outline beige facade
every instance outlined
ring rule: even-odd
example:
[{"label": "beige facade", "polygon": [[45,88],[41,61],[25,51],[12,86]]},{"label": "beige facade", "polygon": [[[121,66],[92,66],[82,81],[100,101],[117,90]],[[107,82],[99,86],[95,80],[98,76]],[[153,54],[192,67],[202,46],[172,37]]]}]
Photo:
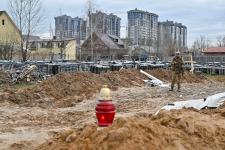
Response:
[{"label": "beige facade", "polygon": [[[13,53],[17,52],[14,50],[19,50],[20,48],[21,39],[21,35],[19,30],[15,24],[7,13],[6,11],[0,11],[0,59],[10,59],[6,56],[11,55],[12,55],[12,51]],[[12,59],[12,56],[11,57]]]},{"label": "beige facade", "polygon": [[61,57],[61,51],[62,53],[63,59],[68,60],[76,60],[76,45],[77,47],[76,41],[75,39],[65,40],[62,41],[58,40],[53,40],[49,39],[51,40],[43,40],[29,41],[29,45],[28,50],[29,48],[29,58],[27,59],[34,60],[43,60],[60,59]]},{"label": "beige facade", "polygon": [[12,20],[7,13],[8,12],[2,11],[0,11],[0,40],[1,44],[10,43],[14,44],[18,44],[19,46],[21,39],[21,35],[19,30],[15,24]]}]

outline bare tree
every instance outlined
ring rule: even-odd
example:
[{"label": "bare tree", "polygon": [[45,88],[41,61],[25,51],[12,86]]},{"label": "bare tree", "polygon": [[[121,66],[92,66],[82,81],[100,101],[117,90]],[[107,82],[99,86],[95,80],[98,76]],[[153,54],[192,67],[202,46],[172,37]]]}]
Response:
[{"label": "bare tree", "polygon": [[41,1],[39,0],[27,0],[27,5],[26,3],[27,9],[25,9],[26,11],[26,17],[27,25],[25,43],[26,44],[24,53],[23,57],[25,61],[26,60],[26,56],[28,48],[28,45],[31,33],[34,33],[36,28],[40,22],[41,18],[41,17],[40,13],[42,8]]},{"label": "bare tree", "polygon": [[172,40],[168,40],[170,41],[167,41],[166,54],[166,56],[174,56],[174,55],[176,51],[176,42]]},{"label": "bare tree", "polygon": [[89,26],[88,29],[88,35],[91,36],[91,49],[92,57],[92,61],[94,61],[94,57],[93,42],[93,36],[92,38],[93,29],[97,28],[95,26],[94,28],[93,22],[95,22],[93,18],[93,13],[95,9],[95,0],[87,0],[87,10],[88,26]]},{"label": "bare tree", "polygon": [[224,34],[222,41],[224,48],[225,46],[225,36]]},{"label": "bare tree", "polygon": [[21,39],[20,44],[21,54],[23,54],[23,42],[22,38],[23,39],[22,35],[25,25],[24,17],[25,15],[24,8],[25,10],[25,0],[9,0],[9,8],[14,20],[19,28],[19,29],[21,33],[20,32]]},{"label": "bare tree", "polygon": [[225,47],[225,36],[218,36],[217,39],[217,46],[220,47]]},{"label": "bare tree", "polygon": [[8,60],[12,60],[13,55],[14,51],[14,47],[15,48],[17,44],[15,43],[19,43],[18,39],[17,38],[14,34],[14,32],[9,31],[5,31],[7,32],[4,32],[4,36],[0,36],[0,59]]},{"label": "bare tree", "polygon": [[[14,19],[18,26],[21,33],[21,45],[20,43],[21,49],[22,61],[26,61],[27,60],[28,42],[30,38],[30,35],[36,31],[37,27],[38,27],[42,17],[41,13],[42,11],[42,5],[41,0],[9,0],[9,8],[12,15]],[[27,36],[24,38],[23,38],[23,34]],[[25,47],[24,49],[24,45],[25,43]]]},{"label": "bare tree", "polygon": [[217,39],[217,45],[218,47],[222,47],[223,46],[222,37],[223,36],[218,36]]},{"label": "bare tree", "polygon": [[211,46],[211,41],[204,36],[200,36],[200,38],[194,41],[192,45],[192,48],[191,48],[193,51],[195,55],[200,55],[202,51],[203,51],[207,48]]}]

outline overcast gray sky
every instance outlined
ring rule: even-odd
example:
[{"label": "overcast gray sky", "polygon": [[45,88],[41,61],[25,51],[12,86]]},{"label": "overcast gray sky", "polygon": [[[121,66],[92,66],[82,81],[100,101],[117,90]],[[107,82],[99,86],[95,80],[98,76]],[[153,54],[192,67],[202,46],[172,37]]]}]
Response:
[{"label": "overcast gray sky", "polygon": [[[96,9],[101,10],[108,13],[114,13],[122,18],[122,26],[128,25],[127,24],[127,16],[126,12],[131,9],[137,8],[143,10],[158,14],[159,16],[159,21],[163,21],[170,20],[174,21],[179,22],[187,26],[188,30],[188,41],[189,47],[192,42],[202,35],[206,36],[210,40],[215,41],[217,36],[221,36],[225,35],[225,0],[168,0],[94,0]],[[42,29],[40,30],[40,34],[45,35],[49,35],[49,30],[50,22],[54,27],[54,17],[64,13],[73,17],[79,16],[80,17],[85,17],[86,5],[86,0],[43,0],[44,7],[45,11],[45,20]],[[0,0],[0,10],[7,10],[8,8],[7,0]],[[123,37],[126,35],[126,29],[122,27],[121,34]]]}]

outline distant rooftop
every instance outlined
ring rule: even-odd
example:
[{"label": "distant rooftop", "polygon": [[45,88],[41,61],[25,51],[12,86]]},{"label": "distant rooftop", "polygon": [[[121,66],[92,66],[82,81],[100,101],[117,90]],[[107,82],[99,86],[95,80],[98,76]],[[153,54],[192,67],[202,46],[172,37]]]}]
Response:
[{"label": "distant rooftop", "polygon": [[83,19],[84,21],[84,19],[77,16],[78,17],[72,17],[65,14],[60,16],[55,17],[55,19],[65,18],[76,19]]},{"label": "distant rooftop", "polygon": [[161,24],[169,26],[175,26],[179,27],[188,28],[184,25],[181,24],[183,23],[179,23],[172,21],[168,21],[168,20],[164,22],[159,22],[159,24]]},{"label": "distant rooftop", "polygon": [[136,8],[133,10],[128,11],[128,13],[134,12],[145,13],[151,15],[157,16],[158,18],[158,15],[154,13],[151,13],[147,11],[140,10]]},{"label": "distant rooftop", "polygon": [[206,48],[203,52],[204,53],[225,53],[225,47],[208,47],[210,48]]},{"label": "distant rooftop", "polygon": [[113,13],[107,14],[106,13],[99,10],[95,11],[97,12],[92,12],[93,15],[98,14],[102,14],[106,15],[110,17],[111,16],[112,17],[116,17],[121,20],[121,18],[114,14]]}]

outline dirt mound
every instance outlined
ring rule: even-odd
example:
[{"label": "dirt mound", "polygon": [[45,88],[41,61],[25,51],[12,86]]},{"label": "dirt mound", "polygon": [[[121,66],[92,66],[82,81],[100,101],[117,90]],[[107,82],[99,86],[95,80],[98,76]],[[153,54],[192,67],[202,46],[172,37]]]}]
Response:
[{"label": "dirt mound", "polygon": [[[132,69],[130,70],[126,70],[111,72],[100,74],[95,74],[87,72],[69,73],[65,73],[59,74],[37,85],[38,86],[31,87],[14,92],[9,93],[11,94],[1,95],[0,100],[7,100],[12,102],[18,104],[26,106],[34,106],[47,107],[51,106],[58,107],[68,107],[72,106],[76,103],[88,99],[98,93],[103,85],[108,85],[111,89],[115,90],[119,87],[123,87],[140,86],[144,85],[143,80],[148,78],[142,74],[136,69]],[[149,73],[158,78],[164,80],[170,81],[171,75],[171,71],[167,70],[159,69],[149,71]],[[195,82],[201,82],[205,79],[200,76],[190,74],[189,72],[186,72],[184,76],[184,82],[192,83]]]},{"label": "dirt mound", "polygon": [[211,79],[215,81],[224,83],[225,81],[225,76],[220,75],[218,76],[209,76],[209,79]]},{"label": "dirt mound", "polygon": [[154,117],[140,117],[122,118],[118,118],[111,127],[103,129],[98,128],[96,125],[89,125],[82,129],[74,131],[70,131],[62,134],[42,145],[38,149],[42,150],[55,149],[53,150],[66,149],[75,149],[84,150],[95,149],[104,150],[113,149],[122,150],[129,149],[133,150],[138,149],[152,149],[156,150],[169,149],[194,149],[198,150],[202,149],[221,150],[225,150],[225,116],[224,114],[225,110],[223,109],[220,113],[210,114],[209,115],[200,113],[198,111],[190,110],[185,110],[166,112],[161,112],[158,116]]},{"label": "dirt mound", "polygon": [[[172,72],[171,70],[159,69],[156,69],[148,71],[147,72],[161,80],[167,81],[171,81],[172,79]],[[186,71],[185,70],[184,76],[182,78],[182,82],[187,83],[198,83],[203,82],[207,79],[205,77],[201,75],[191,74],[190,72]]]},{"label": "dirt mound", "polygon": [[136,85],[139,86],[144,84],[145,83],[141,80],[146,77],[142,75],[136,70],[122,70],[124,71],[116,72],[110,72],[98,75],[98,74],[89,73],[85,72],[75,73],[72,74],[68,73],[60,74],[40,84],[39,88],[34,89],[38,92],[44,90],[48,95],[58,99],[62,98],[66,96],[70,96],[75,95],[79,96],[84,95],[88,98],[90,98],[93,94],[94,93],[98,92],[102,86],[102,85],[106,84],[107,85],[112,89],[116,89],[119,87],[128,87]]},{"label": "dirt mound", "polygon": [[17,104],[23,104],[26,106],[40,106],[44,107],[50,105],[50,106],[54,105],[58,107],[67,107],[73,105],[73,103],[79,102],[83,100],[91,97],[95,94],[98,93],[103,85],[108,85],[111,89],[115,90],[119,87],[123,87],[140,86],[144,85],[143,79],[147,78],[137,70],[133,69],[131,70],[123,70],[119,72],[111,72],[105,73],[100,75],[86,72],[70,73],[65,73],[57,75],[43,82],[32,88],[26,88],[28,89],[18,91],[9,95],[5,95],[1,98],[10,101]]},{"label": "dirt mound", "polygon": [[0,85],[10,83],[10,77],[8,73],[1,71],[0,72]]}]

